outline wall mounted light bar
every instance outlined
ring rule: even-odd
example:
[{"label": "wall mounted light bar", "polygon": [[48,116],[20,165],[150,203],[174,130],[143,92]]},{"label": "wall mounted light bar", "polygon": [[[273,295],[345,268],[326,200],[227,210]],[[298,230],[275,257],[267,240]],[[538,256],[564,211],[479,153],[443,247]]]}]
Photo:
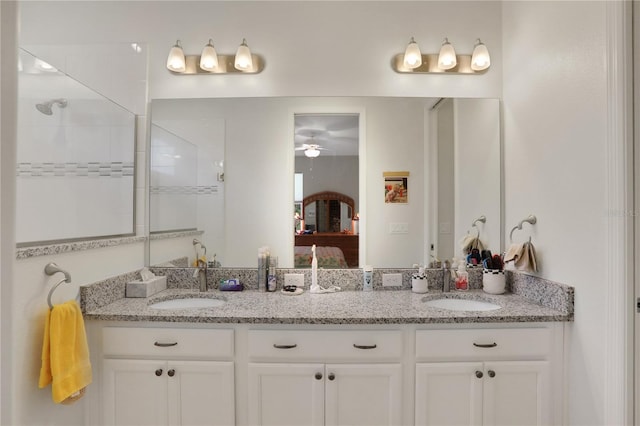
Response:
[{"label": "wall mounted light bar", "polygon": [[253,74],[261,72],[264,68],[264,60],[258,55],[252,54],[245,40],[241,44],[234,55],[221,55],[217,53],[211,39],[210,39],[203,49],[200,55],[185,55],[179,39],[171,49],[168,56],[166,66],[168,70],[174,74],[179,75],[210,74]]},{"label": "wall mounted light bar", "polygon": [[439,53],[422,54],[417,43],[412,37],[404,52],[395,56],[392,60],[392,68],[399,73],[428,73],[451,74],[481,74],[486,72],[490,66],[490,55],[485,45],[478,39],[474,47],[473,53],[469,55],[464,55],[456,54],[455,50],[452,44],[445,38],[440,49]]}]

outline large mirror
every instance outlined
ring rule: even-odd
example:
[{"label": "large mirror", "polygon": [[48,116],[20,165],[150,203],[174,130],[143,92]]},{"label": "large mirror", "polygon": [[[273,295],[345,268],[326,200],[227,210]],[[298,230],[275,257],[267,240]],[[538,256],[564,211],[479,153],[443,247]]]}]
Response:
[{"label": "large mirror", "polygon": [[[194,207],[194,203],[173,203],[175,210],[205,218],[217,228],[202,224],[187,229],[186,233],[171,234],[170,239],[150,242],[150,264],[162,264],[186,256],[191,263],[200,252],[193,246],[194,234],[206,247],[209,261],[214,254],[223,267],[256,267],[258,248],[266,246],[279,257],[279,267],[294,268],[296,239],[319,225],[317,221],[321,214],[331,235],[358,236],[358,267],[369,264],[376,268],[403,268],[428,263],[432,257],[445,258],[461,255],[458,242],[468,232],[478,232],[487,247],[500,252],[501,184],[500,116],[499,101],[494,99],[450,99],[371,97],[277,97],[271,98],[185,99],[152,100],[151,123],[166,129],[167,120],[179,120],[193,131],[198,128],[211,145],[218,145],[224,159],[207,158],[210,177],[224,176],[224,181],[216,181],[218,202],[216,210]],[[343,115],[350,114],[358,117],[359,135],[357,191],[346,190],[345,185],[354,179],[342,179],[341,185],[312,188],[309,177],[303,177],[304,194],[296,194],[295,178],[300,158],[303,170],[319,168],[319,159],[332,158],[323,148],[317,158],[304,156],[303,144],[310,145],[311,131],[296,140],[296,118],[315,114]],[[403,203],[385,203],[385,174],[408,171]],[[324,192],[338,193],[354,199],[354,206],[314,200],[303,207],[304,198]],[[165,212],[151,206],[150,223]],[[480,216],[486,216],[486,222],[470,226]],[[174,128],[172,132],[185,140],[189,138]],[[216,130],[207,136],[206,125]],[[359,212],[359,220],[354,224],[353,219]],[[327,135],[319,132],[314,139]],[[155,156],[153,145],[149,156]]]},{"label": "large mirror", "polygon": [[[40,58],[20,48],[18,60],[18,94],[16,212],[16,246],[21,247],[86,239],[133,235],[135,212],[134,208],[135,114]],[[64,66],[77,72],[80,66],[73,67],[70,59]],[[84,65],[91,67],[91,59],[83,60]]]}]

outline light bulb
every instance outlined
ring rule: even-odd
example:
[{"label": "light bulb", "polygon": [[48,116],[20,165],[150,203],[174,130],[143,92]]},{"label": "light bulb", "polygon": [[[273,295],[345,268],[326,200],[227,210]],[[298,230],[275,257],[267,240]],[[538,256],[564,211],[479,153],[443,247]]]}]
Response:
[{"label": "light bulb", "polygon": [[310,147],[305,150],[305,156],[312,158],[318,157],[320,153],[320,151],[314,147]]},{"label": "light bulb", "polygon": [[404,55],[404,66],[409,69],[414,69],[420,67],[422,64],[422,55],[418,45],[412,37],[409,43],[406,48]]},{"label": "light bulb", "polygon": [[471,69],[475,71],[481,71],[486,69],[490,67],[490,56],[485,44],[484,44],[478,39],[473,51],[472,56],[471,65]]},{"label": "light bulb", "polygon": [[172,71],[177,72],[183,72],[186,70],[185,57],[184,53],[180,44],[180,40],[177,40],[175,45],[171,49],[168,56],[167,61],[167,68]]},{"label": "light bulb", "polygon": [[235,57],[235,61],[234,65],[237,70],[243,71],[252,70],[253,66],[252,58],[250,50],[246,43],[244,38],[242,44],[238,48]]},{"label": "light bulb", "polygon": [[446,37],[439,52],[438,61],[438,67],[444,70],[448,70],[454,68],[457,64],[457,60],[455,51],[453,47]]},{"label": "light bulb", "polygon": [[201,54],[200,63],[200,68],[206,71],[211,71],[215,70],[218,66],[218,62],[217,53],[214,47],[211,38],[208,44],[204,47]]}]

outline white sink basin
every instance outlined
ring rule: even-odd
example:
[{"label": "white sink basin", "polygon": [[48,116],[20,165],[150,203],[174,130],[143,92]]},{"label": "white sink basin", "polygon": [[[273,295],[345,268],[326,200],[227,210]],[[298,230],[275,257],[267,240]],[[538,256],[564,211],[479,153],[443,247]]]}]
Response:
[{"label": "white sink basin", "polygon": [[211,298],[178,298],[157,302],[149,305],[149,308],[156,309],[189,309],[206,308],[219,307],[227,303],[223,300]]},{"label": "white sink basin", "polygon": [[439,299],[428,300],[424,302],[426,306],[442,309],[460,311],[490,311],[500,309],[502,307],[490,302],[466,299],[446,298],[441,298]]}]

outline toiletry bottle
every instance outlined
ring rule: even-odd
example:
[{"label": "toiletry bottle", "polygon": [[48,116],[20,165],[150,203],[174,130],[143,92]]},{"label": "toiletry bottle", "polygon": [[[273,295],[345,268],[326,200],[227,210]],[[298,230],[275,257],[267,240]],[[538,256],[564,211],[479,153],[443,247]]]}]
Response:
[{"label": "toiletry bottle", "polygon": [[267,291],[272,292],[276,291],[277,285],[276,276],[277,260],[277,256],[269,256],[269,267],[267,281]]},{"label": "toiletry bottle", "polygon": [[469,287],[468,277],[468,273],[466,270],[465,262],[460,260],[456,274],[455,286],[456,290],[466,291]]},{"label": "toiletry bottle", "polygon": [[373,267],[369,265],[365,266],[364,265],[363,272],[363,291],[372,291],[373,289]]},{"label": "toiletry bottle", "polygon": [[267,283],[268,270],[269,256],[268,247],[261,247],[258,252],[258,291],[266,291]]}]

